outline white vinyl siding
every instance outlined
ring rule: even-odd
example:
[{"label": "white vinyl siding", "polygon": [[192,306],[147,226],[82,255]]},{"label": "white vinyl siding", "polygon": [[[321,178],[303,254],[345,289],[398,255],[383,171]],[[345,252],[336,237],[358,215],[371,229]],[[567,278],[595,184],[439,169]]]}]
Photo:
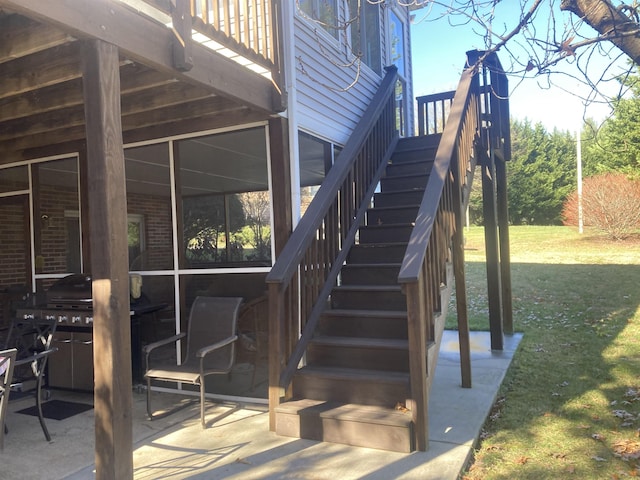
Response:
[{"label": "white vinyl siding", "polygon": [[[353,61],[354,57],[345,38],[350,38],[348,32],[341,32],[337,40],[317,25],[297,13],[294,17],[295,45],[295,63],[297,110],[298,127],[339,145],[344,145],[369,104],[381,81],[381,77],[362,62],[359,73],[356,65],[343,66]],[[380,15],[381,51],[383,56],[382,65],[388,65],[389,48],[386,44],[387,32],[387,14],[383,9]],[[339,2],[341,18],[346,18],[346,2]],[[407,50],[409,45],[407,33],[409,29],[406,23],[405,32]],[[407,11],[400,11],[403,19],[408,20]],[[407,74],[410,75],[410,62],[407,62]],[[411,94],[411,89],[408,85],[407,94]]]}]

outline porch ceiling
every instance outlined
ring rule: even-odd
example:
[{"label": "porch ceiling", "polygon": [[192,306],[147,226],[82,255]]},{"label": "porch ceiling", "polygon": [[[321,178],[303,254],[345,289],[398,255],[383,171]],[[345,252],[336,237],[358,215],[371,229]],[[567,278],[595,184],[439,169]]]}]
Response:
[{"label": "porch ceiling", "polygon": [[271,81],[200,45],[194,44],[194,68],[187,72],[175,70],[171,62],[172,34],[168,28],[114,0],[46,0],[0,0],[0,164],[82,150],[85,138],[84,100],[82,82],[83,40],[97,38],[117,45],[120,50],[121,101],[123,138],[126,143],[267,119],[279,109],[280,97]]}]

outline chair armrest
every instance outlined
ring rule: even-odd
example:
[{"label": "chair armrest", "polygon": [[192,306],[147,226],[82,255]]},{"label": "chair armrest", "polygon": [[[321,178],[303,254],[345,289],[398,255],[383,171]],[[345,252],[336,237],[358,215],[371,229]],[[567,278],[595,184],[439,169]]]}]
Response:
[{"label": "chair armrest", "polygon": [[53,347],[46,350],[37,353],[28,357],[22,358],[20,360],[16,360],[14,364],[16,366],[18,366],[32,363],[34,361],[47,356],[52,353],[58,351],[58,347]]},{"label": "chair armrest", "polygon": [[232,336],[208,346],[203,347],[196,352],[196,356],[199,358],[203,358],[208,354],[216,350],[228,345],[232,343],[238,339],[237,335]]},{"label": "chair armrest", "polygon": [[159,347],[175,342],[180,339],[186,337],[186,332],[182,332],[165,339],[161,340],[148,344],[143,347],[143,353],[148,354],[153,350]]}]

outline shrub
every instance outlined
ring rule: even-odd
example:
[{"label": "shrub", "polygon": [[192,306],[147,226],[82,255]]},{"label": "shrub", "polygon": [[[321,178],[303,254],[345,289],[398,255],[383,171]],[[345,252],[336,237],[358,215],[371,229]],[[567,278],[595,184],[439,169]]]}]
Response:
[{"label": "shrub", "polygon": [[[621,240],[626,238],[640,228],[640,181],[630,179],[622,173],[606,173],[587,178],[583,182],[582,204],[583,216],[583,222],[585,226],[592,226],[604,232],[612,239]],[[563,221],[565,225],[578,226],[578,196],[576,190],[568,196],[564,204],[563,211]]]}]

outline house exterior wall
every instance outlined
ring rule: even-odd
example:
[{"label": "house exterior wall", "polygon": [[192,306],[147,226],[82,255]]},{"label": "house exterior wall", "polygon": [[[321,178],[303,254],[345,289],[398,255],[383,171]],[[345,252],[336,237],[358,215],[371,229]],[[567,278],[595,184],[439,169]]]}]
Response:
[{"label": "house exterior wall", "polygon": [[[376,91],[382,77],[362,62],[359,73],[356,65],[344,66],[354,61],[354,56],[346,39],[349,35],[348,31],[340,33],[337,39],[324,30],[321,26],[306,18],[296,8],[294,15],[295,46],[294,51],[295,63],[296,105],[296,109],[298,128],[340,145],[344,145]],[[411,125],[412,111],[411,65],[409,35],[409,12],[407,7],[393,6],[394,10],[404,23],[407,94],[409,111],[407,117]],[[391,64],[388,38],[389,7],[381,7],[380,17],[380,26],[382,61],[383,67]],[[346,2],[339,2],[339,15],[341,19],[347,18]]]}]

